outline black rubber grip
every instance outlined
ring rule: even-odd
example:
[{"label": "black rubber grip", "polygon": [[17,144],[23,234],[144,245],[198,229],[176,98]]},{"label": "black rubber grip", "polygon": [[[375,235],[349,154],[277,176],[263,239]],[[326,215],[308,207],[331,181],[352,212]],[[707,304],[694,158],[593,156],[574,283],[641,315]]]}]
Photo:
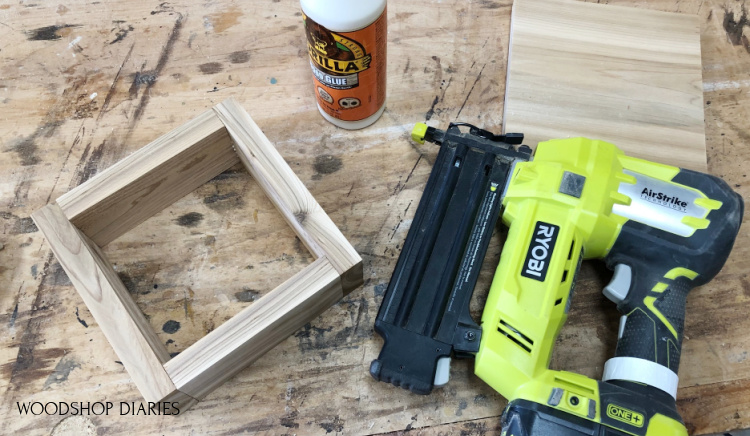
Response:
[{"label": "black rubber grip", "polygon": [[633,273],[628,299],[617,307],[627,318],[622,336],[617,342],[616,357],[635,357],[659,363],[677,373],[679,365],[687,295],[692,288],[692,280],[684,276],[671,280],[664,277],[668,270],[657,271],[639,262],[631,265]]},{"label": "black rubber grip", "polygon": [[[679,364],[687,295],[692,288],[702,285],[713,279],[723,266],[731,250],[740,226],[744,209],[742,198],[737,194],[721,179],[705,174],[683,169],[671,180],[675,183],[697,189],[711,199],[721,202],[721,207],[710,211],[706,217],[710,221],[707,229],[698,229],[688,238],[651,227],[632,220],[625,223],[606,259],[607,264],[611,269],[618,264],[631,266],[632,275],[629,293],[618,305],[618,310],[627,317],[622,337],[618,341],[616,352],[617,357],[635,357],[653,361],[667,367],[677,373]],[[685,268],[681,271],[672,271],[676,268]]]}]

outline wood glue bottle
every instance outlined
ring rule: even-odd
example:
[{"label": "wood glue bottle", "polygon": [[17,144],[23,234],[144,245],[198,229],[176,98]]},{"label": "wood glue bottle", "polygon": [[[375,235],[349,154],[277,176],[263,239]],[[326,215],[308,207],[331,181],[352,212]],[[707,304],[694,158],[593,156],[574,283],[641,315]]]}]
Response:
[{"label": "wood glue bottle", "polygon": [[301,4],[318,108],[324,118],[337,126],[347,129],[360,129],[374,123],[384,111],[386,95],[386,43],[387,39],[386,0],[300,0]]}]

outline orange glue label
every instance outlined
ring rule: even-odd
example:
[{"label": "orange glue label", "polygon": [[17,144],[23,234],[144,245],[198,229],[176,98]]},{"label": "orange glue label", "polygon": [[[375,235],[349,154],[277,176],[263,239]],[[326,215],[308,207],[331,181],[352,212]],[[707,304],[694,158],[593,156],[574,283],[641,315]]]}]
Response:
[{"label": "orange glue label", "polygon": [[332,117],[345,121],[356,121],[364,119],[376,113],[385,102],[386,92],[386,11],[384,10],[380,17],[368,26],[352,32],[333,32],[322,26],[303,14],[316,96],[319,106]]}]

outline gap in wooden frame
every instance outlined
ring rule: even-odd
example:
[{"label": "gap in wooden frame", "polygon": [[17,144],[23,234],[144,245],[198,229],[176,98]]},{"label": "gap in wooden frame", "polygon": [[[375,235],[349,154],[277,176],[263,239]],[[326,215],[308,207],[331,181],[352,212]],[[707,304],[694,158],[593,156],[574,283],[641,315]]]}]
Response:
[{"label": "gap in wooden frame", "polygon": [[104,247],[103,250],[136,303],[172,357],[181,352],[313,262],[314,258],[242,164],[237,164]]}]

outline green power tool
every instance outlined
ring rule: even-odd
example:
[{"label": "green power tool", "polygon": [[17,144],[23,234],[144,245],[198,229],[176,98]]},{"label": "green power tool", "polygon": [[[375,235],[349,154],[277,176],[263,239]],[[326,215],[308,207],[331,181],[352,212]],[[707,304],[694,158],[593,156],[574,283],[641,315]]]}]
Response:
[{"label": "green power tool", "polygon": [[[502,436],[619,436],[624,435],[659,436],[688,435],[675,406],[686,299],[690,290],[713,279],[725,263],[742,222],[743,200],[723,181],[715,176],[630,157],[610,143],[582,138],[542,141],[531,159],[522,157],[513,160],[504,185],[493,185],[493,192],[500,192],[501,220],[510,228],[481,319],[481,338],[475,357],[475,373],[510,401],[502,416]],[[565,371],[548,369],[554,343],[568,315],[577,275],[582,259],[602,259],[615,274],[603,292],[621,312],[616,355],[605,363],[602,381]],[[480,135],[452,134],[418,124],[414,139],[433,141],[444,147],[454,147],[465,138],[486,147],[497,144],[498,138],[479,129]],[[412,361],[426,358],[415,353],[390,372],[386,372],[388,337],[376,365],[381,379],[405,386],[405,379],[393,374],[416,367]],[[417,350],[418,342],[403,345]],[[452,302],[455,292],[445,297]]]}]

